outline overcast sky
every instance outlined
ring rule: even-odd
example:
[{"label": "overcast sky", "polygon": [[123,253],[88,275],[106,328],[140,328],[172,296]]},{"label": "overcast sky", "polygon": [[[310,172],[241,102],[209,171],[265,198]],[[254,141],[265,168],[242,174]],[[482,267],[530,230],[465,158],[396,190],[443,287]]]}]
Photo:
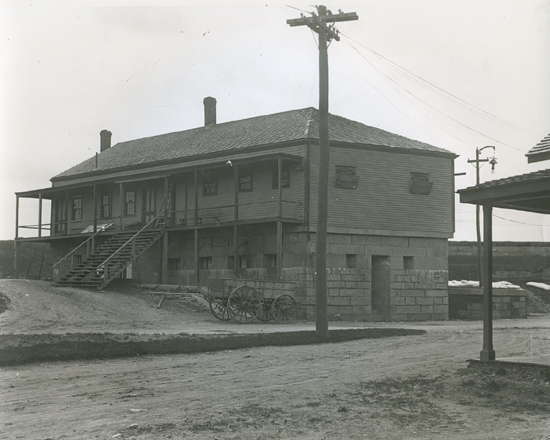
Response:
[{"label": "overcast sky", "polygon": [[[48,187],[52,176],[94,155],[99,149],[99,132],[104,128],[113,132],[112,143],[203,126],[203,98],[210,95],[217,99],[218,123],[318,105],[318,53],[314,34],[306,27],[289,28],[285,20],[315,10],[310,1],[182,1],[0,0],[0,132],[2,153],[0,199],[0,239],[14,238],[15,192]],[[356,12],[360,20],[337,24],[343,38],[329,47],[330,112],[459,153],[455,169],[468,175],[456,177],[456,189],[475,185],[475,168],[466,161],[475,157],[475,148],[495,144],[498,163],[493,174],[488,165],[481,168],[481,180],[485,181],[550,167],[550,161],[528,165],[524,154],[550,132],[550,0],[373,0],[345,1],[324,4],[333,11]],[[550,217],[496,209],[494,239],[550,241]],[[456,239],[475,239],[474,209],[456,202]],[[37,224],[37,202],[21,201],[21,224]]]}]

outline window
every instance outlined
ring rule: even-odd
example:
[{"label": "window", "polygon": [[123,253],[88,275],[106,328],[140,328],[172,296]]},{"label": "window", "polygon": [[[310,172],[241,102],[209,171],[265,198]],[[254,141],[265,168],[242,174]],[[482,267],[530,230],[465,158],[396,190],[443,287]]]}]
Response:
[{"label": "window", "polygon": [[136,215],[136,195],[135,191],[128,191],[125,193],[124,208],[124,214],[127,216],[132,216]]},{"label": "window", "polygon": [[208,177],[203,179],[203,196],[212,196],[217,195],[217,179],[215,179],[211,177]]},{"label": "window", "polygon": [[[290,186],[290,170],[288,165],[283,165],[281,173],[281,176],[282,188],[289,188]],[[272,170],[272,189],[278,189],[278,167],[279,166],[275,165]]]},{"label": "window", "polygon": [[253,183],[252,170],[248,168],[243,169],[239,168],[238,177],[238,192],[248,192],[253,191]]},{"label": "window", "polygon": [[168,258],[167,261],[167,270],[170,271],[175,271],[180,269],[180,259],[178,258]]},{"label": "window", "polygon": [[[244,269],[248,268],[247,260],[247,256],[245,255],[239,255],[239,259],[237,268]],[[234,269],[234,262],[235,260],[233,255],[229,255],[231,256],[228,256],[228,269]]]},{"label": "window", "polygon": [[211,269],[212,267],[212,257],[210,256],[206,257],[199,257],[199,268],[202,269]]},{"label": "window", "polygon": [[356,167],[352,166],[346,166],[336,165],[335,168],[336,168],[335,187],[342,189],[357,189],[358,185],[358,180],[359,178],[356,174]]},{"label": "window", "polygon": [[82,196],[74,196],[72,199],[72,215],[71,219],[74,220],[82,220]]},{"label": "window", "polygon": [[277,267],[277,255],[275,254],[264,254],[263,261],[264,265],[263,263],[264,268],[273,268]]},{"label": "window", "polygon": [[103,194],[101,197],[101,210],[100,215],[102,219],[111,218],[112,216],[112,198],[110,194]]},{"label": "window", "polygon": [[405,270],[414,269],[414,257],[410,256],[404,256],[403,259],[403,265]]},{"label": "window", "polygon": [[346,254],[346,268],[357,268],[357,255],[355,254]]},{"label": "window", "polygon": [[433,184],[429,179],[429,173],[415,172],[411,172],[410,180],[409,191],[412,194],[429,195],[431,192]]}]

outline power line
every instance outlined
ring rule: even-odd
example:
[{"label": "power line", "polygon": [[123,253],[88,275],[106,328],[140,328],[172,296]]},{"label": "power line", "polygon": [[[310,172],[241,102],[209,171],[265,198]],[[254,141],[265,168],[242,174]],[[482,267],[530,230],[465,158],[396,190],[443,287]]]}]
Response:
[{"label": "power line", "polygon": [[470,103],[454,94],[445,90],[444,89],[416,74],[379,53],[367,45],[350,37],[343,33],[340,34],[359,45],[364,47],[389,66],[394,66],[410,79],[435,91],[441,95],[456,101],[461,106],[484,117],[489,117],[494,122],[511,129],[523,132],[524,134],[535,135],[532,133],[520,126],[490,113],[483,109]]},{"label": "power line", "polygon": [[[390,82],[398,86],[405,92],[434,110],[447,118],[469,130],[481,135],[498,143],[523,153],[524,151],[507,143],[492,137],[462,122],[439,109],[433,105],[427,102],[390,77],[358,50],[354,45],[350,43],[350,47],[354,50],[368,63]],[[457,135],[452,135],[462,142],[464,142]],[[430,118],[431,121],[435,123],[441,128],[442,127]]]}]

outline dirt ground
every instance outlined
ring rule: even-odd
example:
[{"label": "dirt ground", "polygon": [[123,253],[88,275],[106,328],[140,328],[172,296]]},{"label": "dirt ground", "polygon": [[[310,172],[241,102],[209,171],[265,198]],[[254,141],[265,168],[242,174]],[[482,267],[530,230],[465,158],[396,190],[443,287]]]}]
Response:
[{"label": "dirt ground", "polygon": [[[152,356],[104,361],[53,362],[0,368],[0,438],[13,439],[270,439],[509,439],[550,439],[550,374],[527,371],[480,371],[465,368],[467,359],[478,358],[482,343],[482,323],[450,321],[417,323],[338,323],[338,327],[417,328],[427,330],[426,334],[330,344],[287,347],[268,347],[200,354]],[[44,282],[0,280],[0,292],[8,309],[0,315],[0,333],[82,332],[240,334],[246,332],[312,329],[312,323],[242,325],[213,319],[199,300],[167,301],[157,310],[158,298],[145,293],[125,292],[89,292],[76,289],[58,289]],[[540,315],[521,320],[495,321],[494,342],[497,358],[519,358],[550,361],[550,316]]]}]

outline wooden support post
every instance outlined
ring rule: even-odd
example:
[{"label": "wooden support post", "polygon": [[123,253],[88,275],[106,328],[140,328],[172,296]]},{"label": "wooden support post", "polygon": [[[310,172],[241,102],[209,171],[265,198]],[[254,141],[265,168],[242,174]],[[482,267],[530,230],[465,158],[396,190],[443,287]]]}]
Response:
[{"label": "wooden support post", "polygon": [[235,276],[240,266],[239,263],[239,253],[238,232],[238,227],[235,223],[233,230],[234,251],[234,261],[233,268],[235,272]]},{"label": "wooden support post", "polygon": [[93,233],[95,234],[97,231],[97,219],[98,215],[97,208],[98,199],[97,194],[97,185],[94,185],[93,188]]},{"label": "wooden support post", "polygon": [[282,264],[283,254],[282,250],[283,246],[283,225],[280,219],[277,223],[277,241],[276,248],[277,246],[276,253],[276,263],[277,275],[280,277],[282,274]]},{"label": "wooden support post", "polygon": [[198,172],[196,169],[194,172],[194,225],[198,227],[198,205],[199,207],[198,200],[198,194],[199,196],[198,185],[199,180],[198,177]]},{"label": "wooden support post", "polygon": [[168,193],[169,181],[168,177],[164,177],[164,194],[163,199],[165,203],[164,204],[164,213],[162,214],[164,217],[164,222],[165,228],[169,226],[168,223],[168,217],[170,209],[171,200],[167,197]]},{"label": "wooden support post", "polygon": [[277,275],[280,276],[282,275],[282,262],[283,254],[282,250],[283,242],[283,231],[282,227],[283,207],[282,168],[282,160],[279,156],[277,163],[278,194],[278,217],[277,226],[276,263]]},{"label": "wooden support post", "polygon": [[16,209],[15,216],[16,214],[15,221],[15,239],[16,241],[19,237],[18,233],[19,231],[19,202],[20,200],[18,195],[16,195]]},{"label": "wooden support post", "polygon": [[484,250],[483,297],[483,348],[480,353],[480,361],[490,361],[495,360],[495,352],[493,348],[493,315],[492,284],[492,269],[493,264],[492,257],[492,205],[489,203],[483,205],[484,217],[483,215],[484,229]]},{"label": "wooden support post", "polygon": [[195,276],[195,281],[198,286],[200,283],[200,274],[199,253],[199,231],[196,227],[194,230],[194,244]]},{"label": "wooden support post", "polygon": [[39,199],[38,226],[38,236],[39,238],[42,237],[42,201],[43,203],[42,197],[42,193],[39,193]]},{"label": "wooden support post", "polygon": [[234,163],[234,221],[235,223],[233,233],[234,247],[233,252],[234,258],[233,265],[233,269],[236,275],[239,268],[240,268],[239,259],[238,229],[237,222],[239,218],[239,210],[238,173],[238,165]]},{"label": "wooden support post", "polygon": [[[124,198],[123,183],[119,183],[119,202],[120,208],[119,212],[120,216],[119,217],[119,230],[122,231],[123,229],[123,225],[124,205]],[[137,193],[135,197],[137,200]],[[136,201],[133,202],[136,203]]]},{"label": "wooden support post", "polygon": [[65,211],[64,216],[65,222],[64,231],[65,235],[69,235],[69,204],[70,202],[68,192],[69,191],[65,190]]},{"label": "wooden support post", "polygon": [[162,270],[161,274],[162,274],[161,278],[162,284],[167,284],[168,273],[167,269],[168,261],[168,243],[169,245],[168,237],[168,233],[169,232],[165,231],[163,236],[162,251]]}]

